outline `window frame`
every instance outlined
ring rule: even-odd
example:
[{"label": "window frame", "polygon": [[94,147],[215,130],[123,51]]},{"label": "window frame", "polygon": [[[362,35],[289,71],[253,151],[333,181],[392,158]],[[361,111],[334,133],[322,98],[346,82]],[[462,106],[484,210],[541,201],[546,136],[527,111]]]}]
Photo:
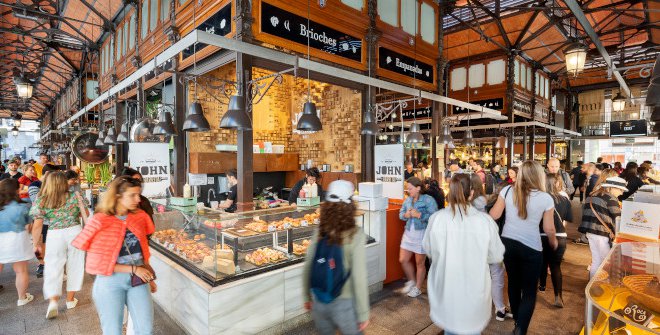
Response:
[{"label": "window frame", "polygon": [[[439,12],[434,1],[430,0],[414,0],[417,5],[417,18],[416,33],[412,34],[404,30],[402,24],[402,9],[401,11],[402,4],[402,0],[394,0],[397,4],[397,23],[396,27],[391,24],[380,19],[380,14],[377,9],[377,15],[378,19],[382,24],[399,29],[404,33],[415,38],[416,43],[420,41],[429,45],[436,46],[438,43],[438,25],[441,19],[439,16]],[[422,38],[421,31],[421,6],[423,2],[429,5],[433,8],[434,12],[434,28],[435,32],[434,37],[434,42],[430,43]]]}]

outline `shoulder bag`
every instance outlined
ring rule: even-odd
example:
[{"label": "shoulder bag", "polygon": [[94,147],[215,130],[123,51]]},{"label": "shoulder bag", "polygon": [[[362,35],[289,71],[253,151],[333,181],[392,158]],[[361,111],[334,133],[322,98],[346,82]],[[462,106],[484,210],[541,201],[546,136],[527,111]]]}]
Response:
[{"label": "shoulder bag", "polygon": [[598,212],[594,210],[592,197],[590,197],[590,207],[595,216],[601,225],[604,226],[609,235],[610,241],[610,242],[615,238],[615,234],[610,228],[602,219]]},{"label": "shoulder bag", "polygon": [[[153,280],[158,279],[154,270],[150,265],[146,264],[141,265],[136,265],[131,253],[126,243],[125,239],[124,238],[123,244],[125,249],[128,253],[131,258],[131,262],[134,267],[143,267],[153,274]],[[134,269],[132,266],[131,279],[131,286],[133,287],[140,286],[147,283],[141,277],[137,276],[133,270]]]}]

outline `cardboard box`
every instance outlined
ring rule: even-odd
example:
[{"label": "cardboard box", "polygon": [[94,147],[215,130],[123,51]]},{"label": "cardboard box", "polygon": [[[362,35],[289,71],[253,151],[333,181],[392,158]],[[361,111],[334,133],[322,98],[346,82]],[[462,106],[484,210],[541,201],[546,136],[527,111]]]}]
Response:
[{"label": "cardboard box", "polygon": [[358,184],[359,194],[361,197],[370,198],[378,198],[382,197],[383,191],[383,184],[381,183],[367,182],[363,182]]},{"label": "cardboard box", "polygon": [[386,210],[388,207],[388,197],[383,197],[373,198],[360,196],[356,196],[352,198],[357,201],[357,205],[358,209],[368,211],[377,211]]}]

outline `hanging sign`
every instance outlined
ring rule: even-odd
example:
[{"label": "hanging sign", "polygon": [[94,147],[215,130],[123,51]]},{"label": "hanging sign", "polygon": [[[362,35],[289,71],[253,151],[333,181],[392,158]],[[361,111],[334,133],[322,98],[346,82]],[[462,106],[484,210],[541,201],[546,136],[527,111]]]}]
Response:
[{"label": "hanging sign", "polygon": [[[496,110],[502,110],[504,105],[503,102],[503,98],[497,98],[493,99],[489,99],[477,101],[470,101],[471,105],[472,104]],[[453,114],[464,113],[470,112],[468,108],[457,106],[453,106]]]},{"label": "hanging sign", "polygon": [[404,199],[404,146],[401,144],[393,144],[391,145],[376,145],[374,150],[375,166],[375,181],[383,184],[383,196],[393,199]]},{"label": "hanging sign", "polygon": [[625,201],[622,204],[621,220],[619,226],[619,232],[630,235],[637,236],[653,240],[658,240],[660,233],[660,222],[653,218],[660,218],[660,205],[656,204],[626,201]]},{"label": "hanging sign", "polygon": [[610,122],[610,136],[614,137],[621,136],[648,136],[648,128],[646,120],[642,119],[641,120],[621,121],[614,121]]},{"label": "hanging sign", "polygon": [[549,110],[541,105],[536,104],[538,105],[535,105],[534,118],[535,120],[547,123],[549,122]]},{"label": "hanging sign", "polygon": [[514,113],[529,118],[531,118],[532,114],[532,108],[531,104],[518,99],[514,99],[513,104],[513,109]]},{"label": "hanging sign", "polygon": [[300,44],[307,45],[308,41],[310,48],[320,50],[335,55],[359,62],[361,62],[362,56],[362,40],[307,19],[307,18],[296,15],[264,2],[261,2],[261,28],[262,32],[292,41]]},{"label": "hanging sign", "polygon": [[128,158],[130,166],[140,172],[143,178],[143,186],[142,193],[145,197],[154,198],[165,197],[167,189],[170,187],[170,157],[168,143],[130,143]]},{"label": "hanging sign", "polygon": [[429,64],[421,62],[410,57],[398,53],[383,47],[379,47],[378,55],[379,61],[379,68],[384,69],[429,83],[434,85],[434,75],[433,66]]},{"label": "hanging sign", "polygon": [[429,108],[419,109],[413,109],[403,110],[401,113],[404,120],[424,119],[428,119],[432,117],[432,112],[430,106]]},{"label": "hanging sign", "polygon": [[[197,27],[197,29],[214,35],[225,36],[231,32],[231,4],[228,4],[213,15]],[[204,43],[196,43],[181,51],[184,59],[192,55],[208,45]]]}]

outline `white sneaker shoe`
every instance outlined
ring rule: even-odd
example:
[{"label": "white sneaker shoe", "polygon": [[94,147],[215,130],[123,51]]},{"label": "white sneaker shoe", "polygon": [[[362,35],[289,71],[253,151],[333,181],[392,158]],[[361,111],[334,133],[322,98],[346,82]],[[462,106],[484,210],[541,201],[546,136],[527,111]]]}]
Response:
[{"label": "white sneaker shoe", "polygon": [[411,280],[410,280],[405,283],[403,288],[400,291],[400,293],[404,294],[408,294],[411,290],[414,286],[415,288],[416,282]]},{"label": "white sneaker shoe", "polygon": [[52,319],[57,317],[58,315],[58,306],[57,302],[55,302],[51,301],[48,306],[48,308],[46,316],[47,319]]},{"label": "white sneaker shoe", "polygon": [[33,300],[35,298],[30,293],[26,293],[25,297],[26,298],[17,300],[17,306],[23,306],[27,304]]},{"label": "white sneaker shoe", "polygon": [[417,297],[422,294],[421,290],[415,286],[413,286],[411,290],[408,292],[407,296],[413,298]]},{"label": "white sneaker shoe", "polygon": [[73,301],[67,301],[66,304],[67,309],[72,309],[76,307],[78,302],[78,299],[76,298],[75,297]]}]

